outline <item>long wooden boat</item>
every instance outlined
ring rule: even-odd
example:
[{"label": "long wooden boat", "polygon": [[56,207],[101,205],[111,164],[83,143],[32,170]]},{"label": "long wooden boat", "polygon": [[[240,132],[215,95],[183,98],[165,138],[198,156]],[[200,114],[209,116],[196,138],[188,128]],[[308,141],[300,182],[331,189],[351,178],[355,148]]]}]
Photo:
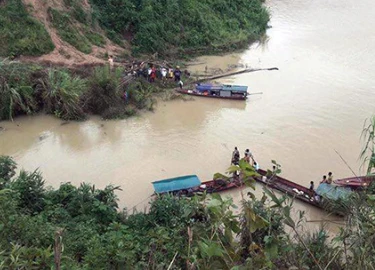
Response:
[{"label": "long wooden boat", "polygon": [[211,98],[225,99],[234,100],[246,100],[247,96],[247,92],[246,94],[232,94],[229,96],[222,96],[219,94],[211,94],[208,92],[203,92],[195,90],[181,89],[176,89],[176,90],[178,93],[190,95],[195,96]]},{"label": "long wooden boat", "polygon": [[316,199],[318,194],[314,191],[312,191],[308,188],[271,173],[271,174],[264,170],[260,169],[256,172],[258,172],[260,176],[254,178],[256,181],[265,185],[268,187],[278,190],[283,193],[285,193],[295,198],[315,207],[322,208],[321,203]]},{"label": "long wooden boat", "polygon": [[193,89],[176,89],[176,91],[182,94],[204,97],[217,98],[223,99],[242,100],[246,100],[248,93],[247,91],[248,87],[246,86],[237,85],[205,84],[199,84]]},{"label": "long wooden boat", "polygon": [[368,187],[375,179],[375,175],[373,176],[364,176],[354,177],[339,179],[332,181],[337,185],[342,186],[349,187],[353,189],[359,189]]},{"label": "long wooden boat", "polygon": [[[336,200],[347,197],[352,192],[350,188],[346,187],[337,186],[329,184],[320,184],[316,190],[311,190],[306,187],[281,177],[268,171],[260,169],[257,171],[259,175],[254,177],[256,181],[265,185],[270,188],[275,189],[281,192],[308,204],[321,209],[326,209],[325,206],[326,199],[332,200]],[[243,187],[243,183],[239,177],[235,177],[229,178],[229,181],[220,179],[201,182],[196,175],[187,175],[178,177],[152,182],[156,194],[161,194],[170,193],[177,196],[192,196],[195,194],[203,192],[210,193],[216,193],[236,188]],[[337,213],[341,215],[343,213]]]}]

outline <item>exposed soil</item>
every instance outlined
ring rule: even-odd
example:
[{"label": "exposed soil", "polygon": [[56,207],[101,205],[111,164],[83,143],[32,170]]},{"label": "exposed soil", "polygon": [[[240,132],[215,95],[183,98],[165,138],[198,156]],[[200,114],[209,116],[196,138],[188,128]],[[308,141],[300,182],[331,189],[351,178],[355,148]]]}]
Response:
[{"label": "exposed soil", "polygon": [[[71,66],[82,66],[100,64],[106,63],[105,54],[111,55],[119,55],[128,50],[120,47],[114,44],[107,38],[105,47],[98,47],[92,44],[92,51],[89,55],[79,51],[71,45],[61,39],[58,34],[55,28],[52,27],[48,14],[48,8],[51,7],[61,10],[65,9],[61,1],[51,0],[46,1],[36,0],[22,0],[28,8],[30,13],[38,20],[45,25],[45,27],[51,37],[52,41],[55,45],[55,49],[51,53],[37,57],[25,56],[20,57],[20,61],[33,62],[48,64]],[[83,0],[82,3],[84,8],[90,9],[90,5],[87,0]]]}]

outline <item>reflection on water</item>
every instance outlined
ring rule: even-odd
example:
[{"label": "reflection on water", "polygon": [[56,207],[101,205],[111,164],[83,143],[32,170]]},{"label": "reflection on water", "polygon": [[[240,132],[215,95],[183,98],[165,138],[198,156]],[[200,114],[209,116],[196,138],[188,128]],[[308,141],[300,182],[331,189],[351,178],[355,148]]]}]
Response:
[{"label": "reflection on water", "polygon": [[[121,186],[124,190],[118,193],[122,205],[130,208],[148,197],[152,192],[151,181],[186,174],[196,174],[203,180],[210,179],[215,172],[224,172],[229,165],[233,147],[238,146],[241,152],[249,147],[262,168],[270,167],[272,158],[282,164],[282,176],[307,186],[311,180],[318,182],[323,174],[333,170],[335,177],[351,176],[351,172],[334,151],[339,152],[353,169],[359,168],[360,133],[364,119],[374,114],[375,90],[375,78],[372,71],[375,60],[375,35],[369,35],[375,22],[372,12],[375,2],[370,0],[356,1],[322,1],[285,0],[267,2],[272,15],[271,28],[268,32],[269,40],[261,46],[254,45],[249,50],[225,56],[210,56],[197,59],[191,69],[204,73],[205,67],[226,69],[228,65],[241,64],[253,67],[278,67],[280,71],[267,71],[243,74],[226,79],[221,82],[249,85],[249,92],[263,92],[263,94],[250,96],[247,101],[228,101],[195,97],[193,101],[160,102],[155,113],[146,113],[139,117],[118,121],[104,121],[94,117],[84,122],[73,122],[66,124],[50,116],[21,117],[12,122],[1,122],[0,141],[0,154],[12,155],[23,168],[30,170],[40,167],[49,185],[58,186],[60,182],[70,181],[75,184],[85,181],[93,183],[100,187],[110,183]],[[296,203],[296,206],[306,209],[308,220],[324,219],[322,212]],[[228,193],[239,199],[238,190]]]}]

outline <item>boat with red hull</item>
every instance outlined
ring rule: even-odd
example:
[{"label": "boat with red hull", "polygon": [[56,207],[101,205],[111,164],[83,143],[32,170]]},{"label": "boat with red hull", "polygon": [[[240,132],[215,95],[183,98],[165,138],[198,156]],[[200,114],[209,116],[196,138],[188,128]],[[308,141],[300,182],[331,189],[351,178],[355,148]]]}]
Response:
[{"label": "boat with red hull", "polygon": [[259,176],[253,177],[256,181],[265,185],[270,188],[275,189],[290,196],[295,198],[315,207],[322,208],[322,206],[319,201],[316,200],[317,195],[315,191],[291,181],[290,181],[275,174],[274,175],[271,171],[267,171],[260,169],[256,172],[258,172]]},{"label": "boat with red hull", "polygon": [[[327,184],[320,184],[316,190],[311,190],[306,187],[286,179],[275,174],[270,171],[260,169],[256,171],[259,175],[252,177],[258,182],[265,185],[270,188],[275,189],[296,199],[313,206],[321,209],[325,209],[322,200],[327,199],[335,200],[349,196],[351,189],[344,187]],[[238,177],[232,177],[228,179],[218,179],[201,182],[196,175],[189,175],[163,180],[153,182],[155,192],[160,194],[169,193],[179,196],[191,196],[198,193],[217,193],[237,188],[244,187],[243,181]]]},{"label": "boat with red hull", "polygon": [[375,175],[371,175],[373,176],[364,176],[354,177],[339,179],[332,181],[337,185],[342,186],[349,187],[353,189],[360,189],[368,187],[375,179]]}]

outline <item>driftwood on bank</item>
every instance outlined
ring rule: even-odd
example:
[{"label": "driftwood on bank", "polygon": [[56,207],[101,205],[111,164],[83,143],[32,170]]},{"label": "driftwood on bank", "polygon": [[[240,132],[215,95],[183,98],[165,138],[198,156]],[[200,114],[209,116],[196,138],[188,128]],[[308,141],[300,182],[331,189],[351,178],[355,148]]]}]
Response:
[{"label": "driftwood on bank", "polygon": [[213,76],[200,79],[197,80],[192,83],[198,83],[202,82],[207,81],[218,79],[226,77],[240,74],[253,72],[258,71],[263,71],[280,70],[276,67],[271,67],[273,68],[261,68],[251,69],[253,68],[248,69],[244,69],[237,71],[227,73]]}]

